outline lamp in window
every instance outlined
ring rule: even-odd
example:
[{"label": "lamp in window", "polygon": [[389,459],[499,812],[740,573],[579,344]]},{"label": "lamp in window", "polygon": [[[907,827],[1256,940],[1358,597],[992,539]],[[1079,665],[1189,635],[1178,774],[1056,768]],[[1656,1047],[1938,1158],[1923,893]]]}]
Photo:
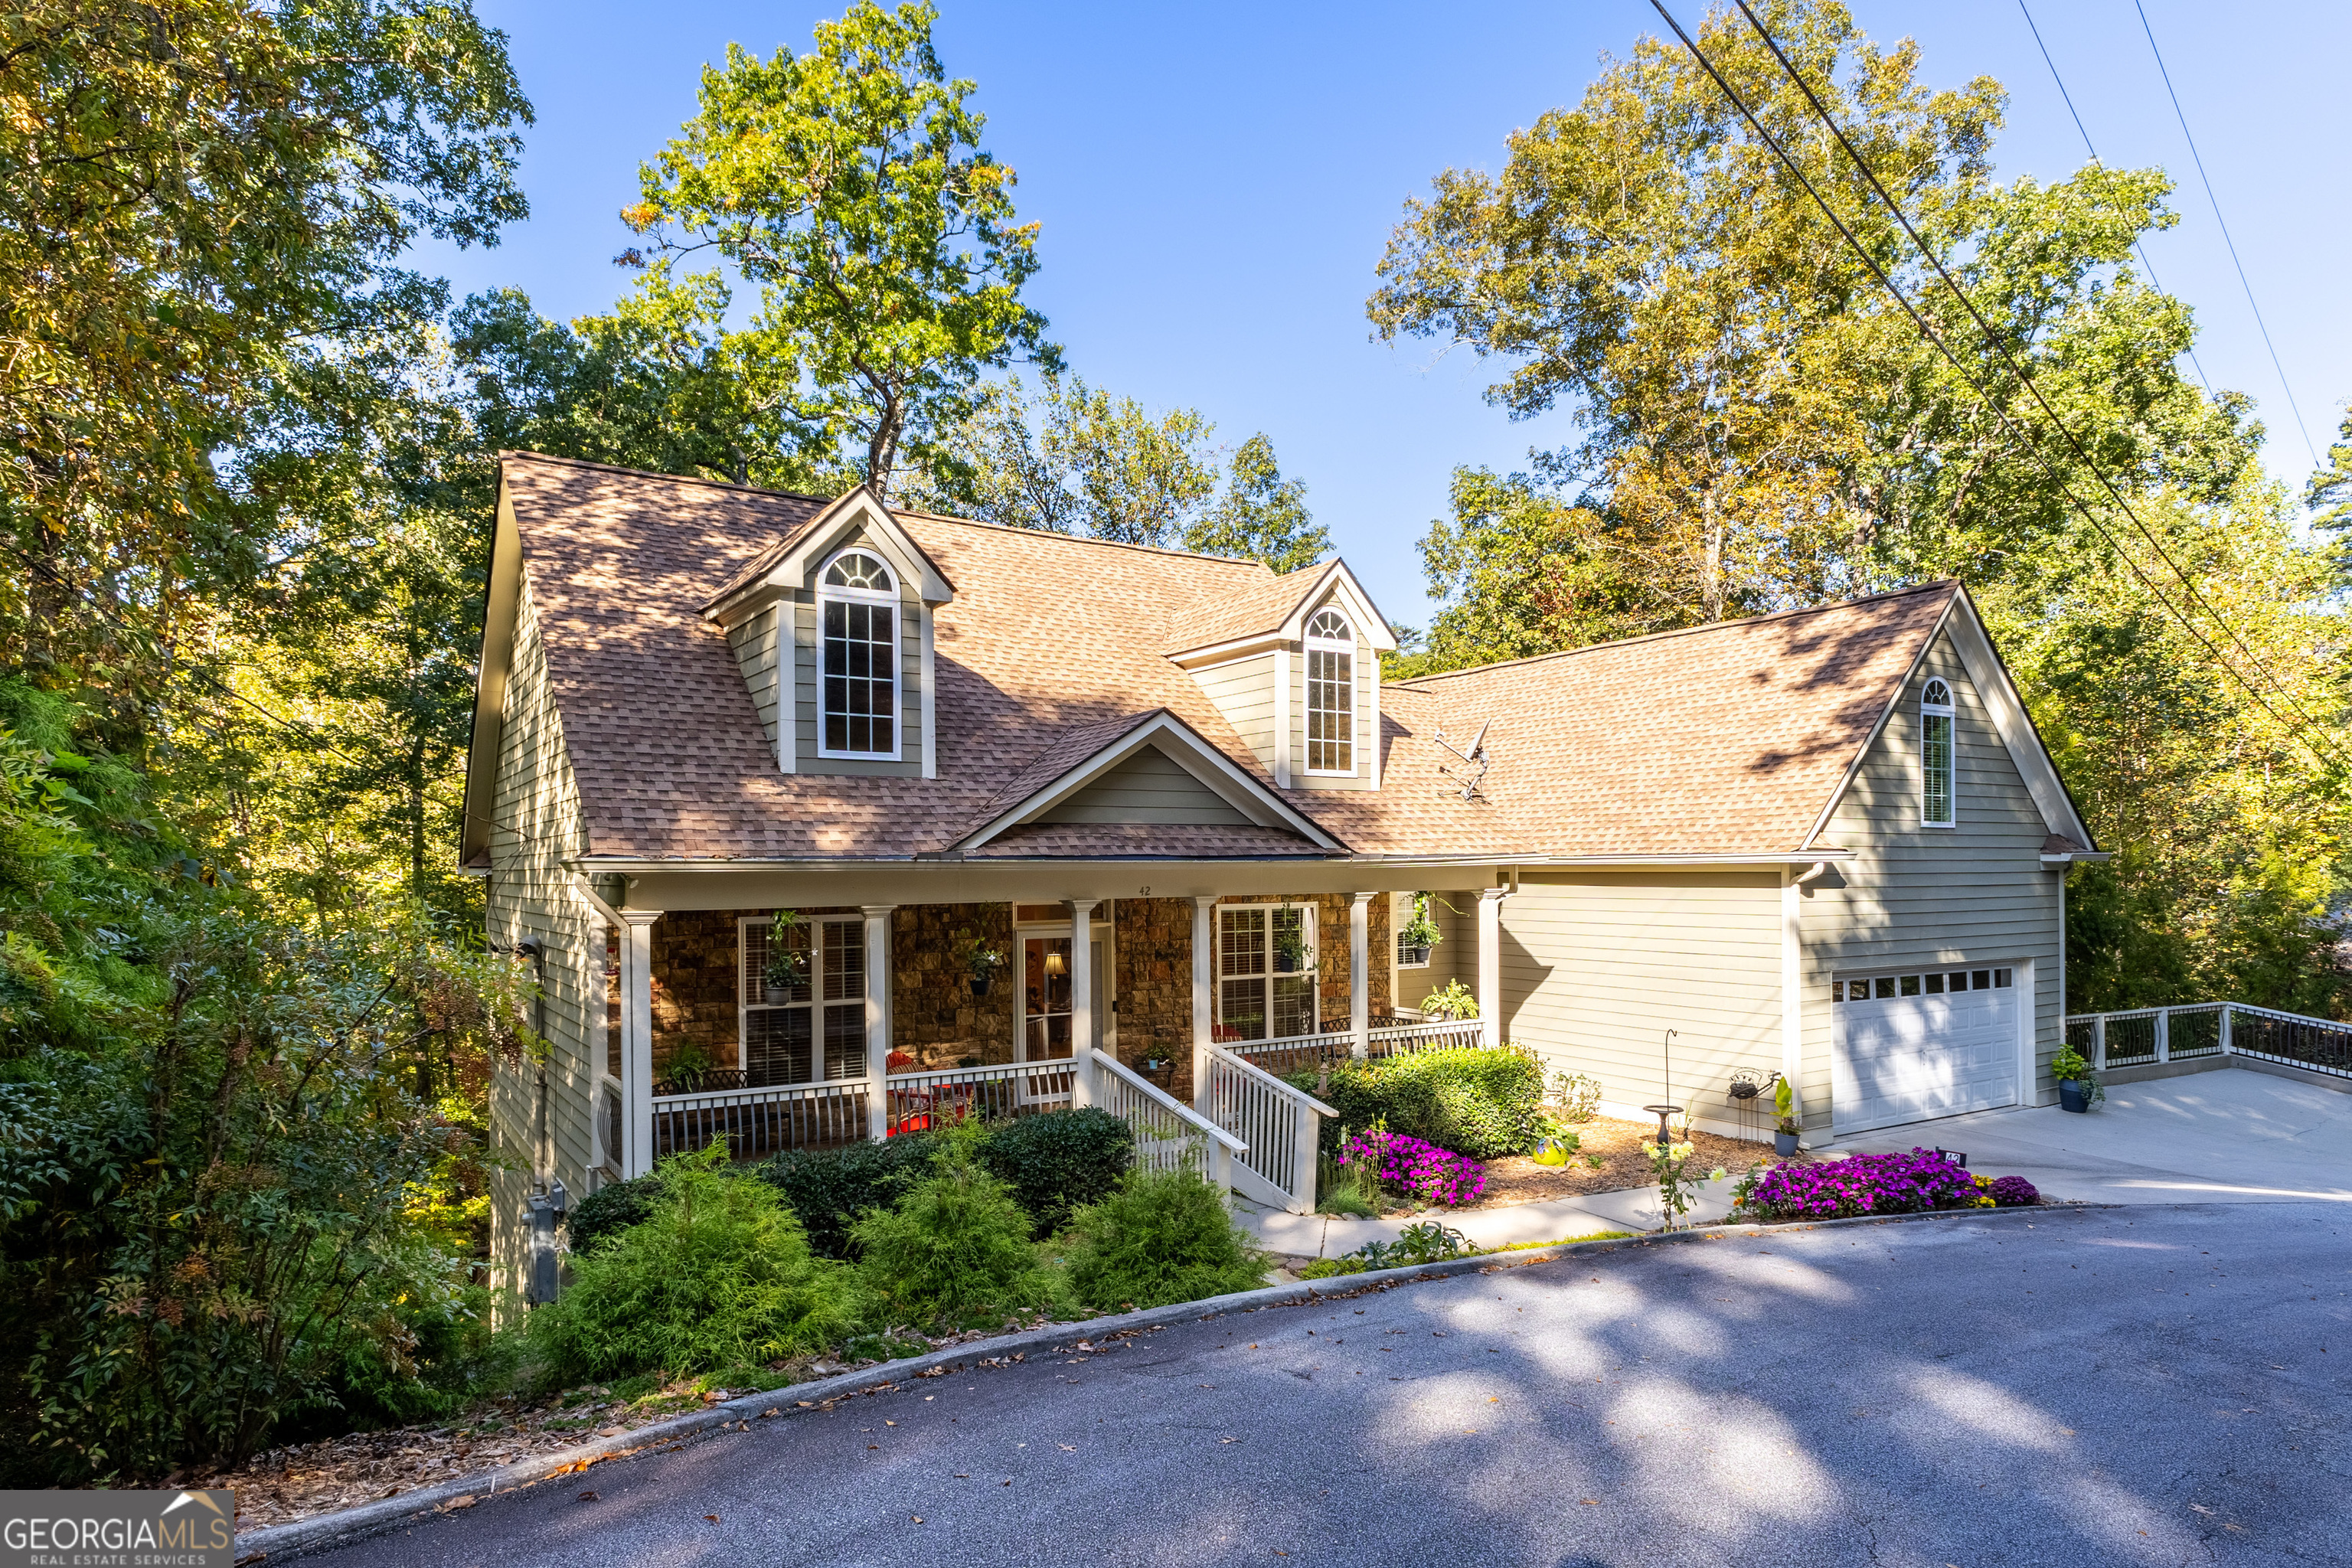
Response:
[{"label": "lamp in window", "polygon": [[1045,963],[1045,973],[1057,978],[1066,975],[1067,972],[1066,959],[1062,952],[1055,951],[1047,952]]}]

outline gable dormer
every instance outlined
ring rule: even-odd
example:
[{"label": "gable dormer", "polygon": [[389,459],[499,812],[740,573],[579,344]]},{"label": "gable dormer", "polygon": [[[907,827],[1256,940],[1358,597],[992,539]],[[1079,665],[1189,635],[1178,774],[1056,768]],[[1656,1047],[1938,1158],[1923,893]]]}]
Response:
[{"label": "gable dormer", "polygon": [[1167,656],[1192,674],[1281,786],[1302,789],[1375,789],[1379,787],[1380,654],[1398,646],[1384,618],[1343,561],[1336,561],[1265,580],[1252,590],[1223,596],[1171,627]]},{"label": "gable dormer", "polygon": [[704,616],[726,634],[782,773],[877,775],[930,778],[937,775],[933,610],[953,599],[954,587],[886,507],[863,487],[844,497],[754,558],[704,609]]}]

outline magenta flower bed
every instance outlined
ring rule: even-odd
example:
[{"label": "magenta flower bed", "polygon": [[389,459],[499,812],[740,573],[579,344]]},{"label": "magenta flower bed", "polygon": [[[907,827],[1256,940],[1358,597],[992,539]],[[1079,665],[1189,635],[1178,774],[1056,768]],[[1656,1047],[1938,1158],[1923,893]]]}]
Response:
[{"label": "magenta flower bed", "polygon": [[1486,1170],[1482,1163],[1419,1139],[1371,1129],[1349,1136],[1338,1157],[1341,1165],[1369,1164],[1381,1181],[1407,1189],[1425,1201],[1446,1206],[1459,1206],[1475,1200],[1483,1191]]},{"label": "magenta flower bed", "polygon": [[1967,1170],[1930,1151],[1916,1148],[1906,1154],[1864,1154],[1821,1163],[1782,1163],[1765,1173],[1748,1201],[1748,1207],[1766,1217],[1783,1219],[1837,1217],[1987,1206],[1991,1201]]}]

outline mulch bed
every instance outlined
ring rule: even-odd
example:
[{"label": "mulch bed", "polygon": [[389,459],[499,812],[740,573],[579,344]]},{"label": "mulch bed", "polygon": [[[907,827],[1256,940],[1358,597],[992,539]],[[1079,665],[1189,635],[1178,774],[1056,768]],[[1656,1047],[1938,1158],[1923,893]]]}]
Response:
[{"label": "mulch bed", "polygon": [[[1657,1135],[1654,1121],[1630,1121],[1597,1117],[1575,1128],[1581,1143],[1566,1166],[1545,1166],[1526,1156],[1507,1157],[1486,1163],[1486,1182],[1479,1201],[1465,1207],[1481,1209],[1603,1192],[1654,1185],[1654,1177],[1640,1143]],[[1769,1143],[1748,1142],[1701,1131],[1686,1134],[1696,1147],[1690,1167],[1701,1175],[1719,1165],[1734,1178],[1752,1163],[1779,1164]]]}]

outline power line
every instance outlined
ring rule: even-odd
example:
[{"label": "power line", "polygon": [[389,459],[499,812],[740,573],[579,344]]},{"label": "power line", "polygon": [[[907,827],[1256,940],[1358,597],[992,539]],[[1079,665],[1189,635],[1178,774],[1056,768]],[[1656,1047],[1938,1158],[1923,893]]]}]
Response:
[{"label": "power line", "polygon": [[2313,443],[2247,277],[2188,122],[2140,0],[2133,0],[2138,15],[2203,185],[2261,334],[2282,384],[2282,388],[2315,468],[2320,463]]},{"label": "power line", "polygon": [[[2019,0],[2021,9],[2044,61],[2094,163],[2103,163],[2054,62],[2024,0]],[[2135,237],[2133,249],[2139,257],[2151,286],[2158,292],[2164,291],[2142,241]],[[2200,382],[2210,398],[2213,390],[2197,357],[2192,342],[2187,353]]]},{"label": "power line", "polygon": [[1995,419],[2018,438],[2024,451],[2049,474],[2062,495],[2116,551],[2118,557],[2165,609],[2231,673],[2258,705],[2286,731],[2294,731],[2324,768],[2341,764],[2285,720],[2189,618],[2178,609],[2054,468],[2025,429],[2001,407],[1853,232],[1795,161],[1660,0],[1651,0],[1654,6],[1751,128],[1793,175],[1843,237],[1892,296],[1925,338],[1943,354]]},{"label": "power line", "polygon": [[2225,619],[2202,595],[2186,573],[2093,458],[1967,293],[1951,275],[1808,83],[1749,7],[1748,0],[1734,1],[1822,123],[1981,331],[1985,339],[2115,503],[2172,572],[2187,598],[2204,611],[2306,724],[2314,722]]}]

